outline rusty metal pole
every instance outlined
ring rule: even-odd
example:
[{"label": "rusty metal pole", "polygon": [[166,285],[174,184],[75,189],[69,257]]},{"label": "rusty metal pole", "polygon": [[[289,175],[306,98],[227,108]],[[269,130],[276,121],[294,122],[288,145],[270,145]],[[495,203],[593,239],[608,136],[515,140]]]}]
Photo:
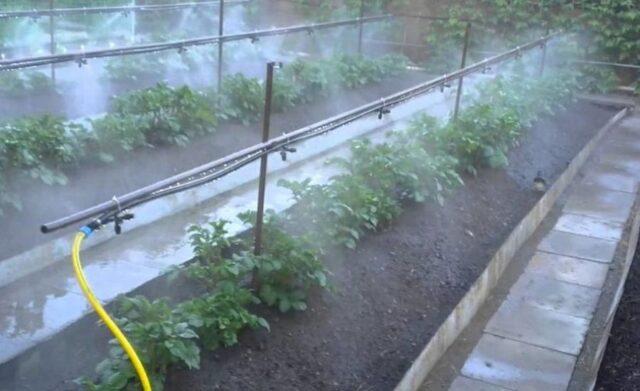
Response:
[{"label": "rusty metal pole", "polygon": [[[260,255],[262,251],[262,234],[264,214],[264,203],[266,187],[266,178],[267,172],[268,154],[261,156],[257,208],[257,214],[254,232],[255,240],[254,255]],[[269,141],[270,123],[274,68],[281,64],[274,62],[267,63],[265,94],[265,98],[263,120],[263,124],[262,143]]]},{"label": "rusty metal pole", "polygon": [[[471,23],[467,23],[465,30],[463,51],[462,54],[461,65],[460,69],[465,68],[470,36]],[[453,118],[456,120],[458,116],[460,108],[460,104],[463,86],[463,77],[458,78],[458,87],[456,95]]]},{"label": "rusty metal pole", "polygon": [[[55,36],[55,30],[54,17],[53,12],[49,15],[49,23],[50,45],[50,51],[51,55],[54,55],[56,51]],[[55,84],[56,79],[55,64],[51,63],[51,78],[53,83]],[[51,11],[53,11],[54,7],[54,0],[49,0],[49,7]]]},{"label": "rusty metal pole", "polygon": [[[217,83],[218,95],[220,96],[221,85],[222,81],[223,54],[223,42],[221,39],[218,43],[217,79]],[[220,0],[219,8],[219,12],[218,35],[223,37],[224,31],[224,0]]]},{"label": "rusty metal pole", "polygon": [[362,49],[363,29],[363,22],[362,20],[364,16],[364,0],[361,0],[360,3],[359,22],[358,43],[358,53],[362,55]]}]

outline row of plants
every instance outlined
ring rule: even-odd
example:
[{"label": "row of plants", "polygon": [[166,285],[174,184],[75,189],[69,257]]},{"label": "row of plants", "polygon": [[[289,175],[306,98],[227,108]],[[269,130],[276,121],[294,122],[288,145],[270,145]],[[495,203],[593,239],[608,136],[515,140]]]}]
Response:
[{"label": "row of plants", "polygon": [[[161,83],[153,87],[135,91],[112,99],[110,111],[106,115],[89,121],[89,126],[50,115],[27,117],[0,125],[0,215],[6,205],[20,209],[20,201],[7,188],[9,182],[17,177],[28,177],[49,184],[65,184],[67,180],[66,171],[82,160],[99,158],[102,162],[111,162],[119,155],[138,149],[166,145],[186,146],[194,138],[214,132],[220,121],[237,121],[247,124],[258,121],[261,117],[264,99],[264,86],[261,80],[236,74],[224,77],[220,92],[213,89],[198,91],[186,86],[174,87]],[[406,71],[407,59],[401,56],[391,55],[371,59],[360,56],[340,55],[328,60],[297,60],[285,67],[275,80],[274,93],[274,109],[284,111],[301,103],[309,102],[338,88],[353,88],[377,81]]]},{"label": "row of plants", "polygon": [[[463,173],[475,173],[482,167],[502,167],[508,163],[506,156],[509,148],[517,143],[519,135],[539,117],[563,108],[561,103],[569,101],[579,86],[578,75],[562,72],[536,80],[519,76],[499,77],[480,86],[472,102],[456,120],[443,124],[426,115],[418,115],[405,130],[390,132],[385,141],[376,144],[365,138],[352,142],[350,158],[331,158],[326,164],[339,167],[339,173],[324,184],[312,184],[310,179],[299,181],[280,180],[279,185],[291,190],[296,205],[279,216],[270,211],[265,218],[263,255],[255,255],[250,251],[251,243],[240,237],[229,237],[224,220],[189,228],[191,244],[195,255],[195,262],[171,272],[197,282],[206,293],[193,299],[171,305],[166,299],[150,301],[143,297],[125,298],[120,302],[118,321],[140,352],[143,362],[151,372],[155,388],[159,389],[170,365],[199,368],[200,348],[210,350],[238,344],[238,333],[247,328],[269,328],[267,321],[251,312],[252,305],[263,304],[277,308],[282,312],[306,309],[309,293],[319,288],[332,290],[328,278],[330,274],[321,258],[323,249],[338,244],[353,250],[361,238],[388,225],[404,208],[412,203],[432,201],[442,205],[446,196],[463,183]],[[98,384],[86,378],[79,381],[90,390],[119,390],[137,386],[137,379],[127,358],[116,344],[108,359],[97,365]],[[250,226],[256,221],[255,212],[239,214],[240,220]],[[305,236],[296,235],[303,229]]]},{"label": "row of plants", "polygon": [[51,78],[42,72],[36,71],[27,71],[23,72],[11,71],[6,71],[4,72],[0,72],[0,96],[3,96],[13,98],[18,98],[45,93],[51,93],[56,91]]},{"label": "row of plants", "polygon": [[[223,220],[203,225],[190,227],[189,232],[195,258],[191,264],[173,271],[170,279],[185,278],[198,285],[201,295],[178,303],[170,303],[165,297],[151,301],[142,296],[120,299],[116,311],[116,320],[138,353],[150,377],[154,390],[162,390],[167,370],[173,365],[181,365],[190,369],[199,369],[201,349],[209,351],[238,344],[238,335],[245,329],[269,328],[268,321],[252,312],[260,305],[275,307],[281,312],[298,311],[307,309],[307,297],[313,289],[330,289],[327,270],[320,259],[320,254],[305,236],[295,236],[284,231],[281,220],[271,211],[266,214],[263,230],[265,245],[261,255],[255,255],[251,250],[251,243],[248,239],[229,238],[226,226],[228,222]],[[140,388],[137,376],[126,355],[114,339],[108,357],[96,366],[96,381],[85,377],[75,381],[88,390],[101,391],[131,390]],[[238,215],[248,226],[252,226],[256,216],[254,212],[246,212]]]}]

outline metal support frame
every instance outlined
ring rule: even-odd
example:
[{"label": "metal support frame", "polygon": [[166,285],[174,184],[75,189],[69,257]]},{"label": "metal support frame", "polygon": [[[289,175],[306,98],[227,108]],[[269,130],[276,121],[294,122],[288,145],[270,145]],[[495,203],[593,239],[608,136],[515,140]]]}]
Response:
[{"label": "metal support frame", "polygon": [[360,23],[376,22],[388,19],[393,15],[380,15],[366,17],[362,19],[349,19],[330,22],[297,25],[280,28],[261,30],[221,36],[209,36],[169,42],[133,45],[125,47],[43,56],[5,60],[0,61],[0,70],[8,70],[40,66],[54,63],[73,62],[83,63],[89,59],[95,58],[116,57],[125,55],[142,54],[170,50],[180,50],[186,47],[208,45],[220,42],[227,42],[248,39],[254,40],[258,38],[327,29],[344,26],[351,26]]},{"label": "metal support frame", "polygon": [[[539,75],[540,77],[543,76],[545,68],[546,59],[547,51],[547,47],[546,43],[545,43],[542,48],[542,51],[540,64]],[[547,27],[546,34],[547,35],[549,34],[549,30]]]},{"label": "metal support frame", "polygon": [[[61,8],[53,8],[42,10],[10,11],[6,12],[0,12],[0,19],[19,18],[36,18],[44,16],[62,16],[84,14],[126,13],[133,12],[152,12],[183,9],[187,8],[204,7],[215,7],[219,5],[219,0],[213,1],[205,1],[164,4],[131,5],[119,6],[89,7]],[[227,0],[227,5],[248,3],[251,0]]]},{"label": "metal support frame", "polygon": [[[261,155],[257,207],[256,221],[254,231],[255,240],[254,245],[254,255],[260,255],[262,251],[262,236],[264,217],[264,204],[266,188],[266,182],[268,158],[268,154]],[[271,109],[273,86],[273,77],[274,69],[280,66],[280,63],[272,62],[268,62],[266,69],[266,78],[263,122],[262,143],[267,143],[269,140]]]},{"label": "metal support frame", "polygon": [[360,0],[359,21],[358,42],[358,53],[361,54],[362,52],[363,26],[364,8],[364,0]]},{"label": "metal support frame", "polygon": [[[217,88],[219,92],[221,89],[222,78],[223,56],[223,42],[219,40],[218,45],[217,72]],[[224,36],[224,0],[220,0],[219,12],[218,29],[218,36]]]},{"label": "metal support frame", "polygon": [[[55,34],[55,21],[52,13],[49,17],[49,23],[50,45],[50,54],[53,55],[56,53]],[[51,76],[52,82],[55,86],[56,77],[55,66],[52,62],[51,67]],[[54,0],[49,0],[49,7],[52,12],[54,8]]]},{"label": "metal support frame", "polygon": [[212,182],[237,170],[271,153],[282,151],[284,148],[327,133],[366,116],[379,113],[381,109],[388,109],[439,88],[444,85],[465,76],[483,71],[488,67],[521,55],[523,51],[534,50],[558,34],[552,34],[489,58],[448,74],[420,84],[316,123],[235,152],[223,157],[117,197],[119,202],[117,206],[110,200],[42,225],[39,230],[44,233],[49,233],[89,219],[104,217],[123,209],[135,207],[157,199],[181,192]]},{"label": "metal support frame", "polygon": [[[466,66],[466,62],[470,38],[471,22],[468,22],[465,28],[463,48],[460,69],[464,69]],[[458,116],[460,108],[461,98],[463,87],[463,81],[464,77],[460,77],[458,80],[458,86],[457,90],[453,117],[455,121]]]}]

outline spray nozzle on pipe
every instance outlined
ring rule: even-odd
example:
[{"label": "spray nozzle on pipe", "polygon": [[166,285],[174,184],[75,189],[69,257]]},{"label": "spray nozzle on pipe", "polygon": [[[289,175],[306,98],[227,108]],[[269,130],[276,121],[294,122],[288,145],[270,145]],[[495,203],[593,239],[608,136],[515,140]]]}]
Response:
[{"label": "spray nozzle on pipe", "polygon": [[440,92],[444,92],[445,88],[449,88],[451,87],[451,83],[447,80],[447,75],[446,73],[443,77],[444,81],[443,82],[440,86]]},{"label": "spray nozzle on pipe", "polygon": [[260,39],[256,36],[252,36],[251,35],[250,40],[252,44],[258,42],[259,40]]},{"label": "spray nozzle on pipe", "polygon": [[86,58],[79,58],[75,60],[79,68],[83,66],[83,65],[87,65],[87,63],[88,63]]},{"label": "spray nozzle on pipe", "polygon": [[383,98],[381,98],[382,105],[381,106],[378,110],[378,119],[382,119],[383,115],[388,114],[392,111],[384,106],[386,106],[386,100]]},{"label": "spray nozzle on pipe", "polygon": [[287,159],[287,153],[293,153],[297,152],[297,149],[292,147],[286,146],[285,144],[280,150],[280,154],[282,161],[286,161]]}]

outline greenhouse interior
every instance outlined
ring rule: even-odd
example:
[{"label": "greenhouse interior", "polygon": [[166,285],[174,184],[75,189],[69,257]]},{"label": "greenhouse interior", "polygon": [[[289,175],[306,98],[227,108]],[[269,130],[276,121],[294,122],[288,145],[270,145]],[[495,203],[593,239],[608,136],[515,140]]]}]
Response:
[{"label": "greenhouse interior", "polygon": [[464,391],[640,390],[640,109],[640,3],[636,0],[553,1],[491,0],[0,0],[0,390],[145,390]]}]

